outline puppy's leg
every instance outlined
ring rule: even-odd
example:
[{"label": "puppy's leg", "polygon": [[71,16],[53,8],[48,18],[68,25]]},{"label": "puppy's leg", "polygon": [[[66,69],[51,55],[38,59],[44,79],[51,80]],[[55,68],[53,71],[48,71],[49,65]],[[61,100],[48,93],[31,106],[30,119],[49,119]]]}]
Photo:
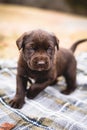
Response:
[{"label": "puppy's leg", "polygon": [[76,67],[75,66],[71,66],[68,70],[64,76],[66,81],[67,87],[66,85],[66,89],[61,92],[64,94],[69,94],[75,90],[76,88]]},{"label": "puppy's leg", "polygon": [[23,106],[24,102],[25,94],[27,83],[27,79],[21,76],[17,75],[16,79],[17,78],[16,82],[17,80],[17,85],[16,94],[14,98],[9,102],[11,107],[17,108],[21,108]]},{"label": "puppy's leg", "polygon": [[31,85],[32,86],[28,89],[27,93],[27,97],[32,99],[32,98],[36,97],[39,93],[49,85],[54,82],[51,80],[49,80],[47,81],[42,82],[36,81],[36,83]]},{"label": "puppy's leg", "polygon": [[50,85],[52,86],[57,84],[58,80],[57,79],[53,81]]}]

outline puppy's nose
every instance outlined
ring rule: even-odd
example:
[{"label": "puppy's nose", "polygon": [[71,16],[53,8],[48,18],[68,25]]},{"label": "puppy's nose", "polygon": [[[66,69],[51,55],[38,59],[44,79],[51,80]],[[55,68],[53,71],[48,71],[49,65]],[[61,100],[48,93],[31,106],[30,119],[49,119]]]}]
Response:
[{"label": "puppy's nose", "polygon": [[37,64],[40,65],[45,65],[45,61],[41,60],[42,61],[38,61]]}]

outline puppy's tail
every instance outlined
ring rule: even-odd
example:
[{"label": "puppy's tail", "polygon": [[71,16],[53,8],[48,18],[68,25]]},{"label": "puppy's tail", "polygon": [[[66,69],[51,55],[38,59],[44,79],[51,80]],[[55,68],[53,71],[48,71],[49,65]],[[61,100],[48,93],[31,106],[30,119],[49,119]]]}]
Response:
[{"label": "puppy's tail", "polygon": [[87,39],[83,39],[81,40],[80,40],[74,43],[70,48],[70,50],[74,53],[77,47],[80,43],[85,42],[87,41]]}]

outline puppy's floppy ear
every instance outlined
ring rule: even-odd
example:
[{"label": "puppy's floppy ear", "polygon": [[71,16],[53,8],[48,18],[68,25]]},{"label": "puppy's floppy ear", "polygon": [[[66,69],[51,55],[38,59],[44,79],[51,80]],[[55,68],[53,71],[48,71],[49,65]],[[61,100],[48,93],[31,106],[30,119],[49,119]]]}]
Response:
[{"label": "puppy's floppy ear", "polygon": [[26,32],[23,34],[17,39],[16,44],[19,50],[23,47],[23,44],[25,36],[27,36],[27,32]]},{"label": "puppy's floppy ear", "polygon": [[53,35],[55,46],[56,44],[57,50],[59,50],[59,42],[58,38],[54,35]]}]

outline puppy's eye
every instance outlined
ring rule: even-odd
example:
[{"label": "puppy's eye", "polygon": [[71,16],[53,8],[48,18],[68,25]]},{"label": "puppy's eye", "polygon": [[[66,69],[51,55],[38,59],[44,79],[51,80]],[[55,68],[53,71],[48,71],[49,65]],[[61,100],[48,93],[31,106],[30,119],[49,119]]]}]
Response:
[{"label": "puppy's eye", "polygon": [[52,53],[52,47],[50,47],[47,49],[47,53],[50,54]]},{"label": "puppy's eye", "polygon": [[28,49],[26,48],[27,53],[33,53],[34,51],[33,47],[29,47]]}]

